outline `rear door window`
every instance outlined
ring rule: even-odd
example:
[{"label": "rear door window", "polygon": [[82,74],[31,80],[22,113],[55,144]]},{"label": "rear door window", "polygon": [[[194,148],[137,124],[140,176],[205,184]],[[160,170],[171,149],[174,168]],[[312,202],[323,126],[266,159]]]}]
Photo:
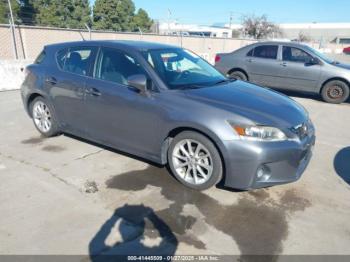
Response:
[{"label": "rear door window", "polygon": [[277,59],[278,51],[278,46],[276,45],[261,45],[263,46],[259,46],[254,49],[253,54],[254,57],[268,59]]},{"label": "rear door window", "polygon": [[60,51],[57,56],[57,63],[59,68],[64,71],[84,76],[88,75],[91,63],[93,59],[96,49],[96,47],[74,47],[66,49]]}]

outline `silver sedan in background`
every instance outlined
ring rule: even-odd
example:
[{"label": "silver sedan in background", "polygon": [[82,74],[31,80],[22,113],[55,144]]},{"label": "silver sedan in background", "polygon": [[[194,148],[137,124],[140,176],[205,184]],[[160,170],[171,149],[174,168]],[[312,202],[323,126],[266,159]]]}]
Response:
[{"label": "silver sedan in background", "polygon": [[217,54],[215,61],[215,67],[222,73],[232,78],[248,81],[264,86],[284,90],[300,91],[320,94],[325,101],[331,103],[341,103],[347,100],[349,96],[350,78],[350,65],[341,63],[331,59],[320,53],[316,50],[306,45],[292,42],[260,42],[242,48],[231,53],[223,54]]}]

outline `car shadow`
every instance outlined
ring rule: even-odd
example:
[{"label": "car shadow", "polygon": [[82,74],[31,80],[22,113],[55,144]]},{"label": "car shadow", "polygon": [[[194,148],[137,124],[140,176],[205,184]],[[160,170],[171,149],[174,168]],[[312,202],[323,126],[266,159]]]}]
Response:
[{"label": "car shadow", "polygon": [[[178,245],[178,240],[168,225],[160,218],[155,213],[152,208],[141,205],[126,205],[117,209],[109,219],[104,223],[96,234],[89,243],[89,252],[91,261],[95,262],[116,261],[127,261],[127,255],[139,256],[144,255],[160,255],[169,256],[174,255]],[[161,240],[155,245],[144,244],[145,238],[152,239],[156,239],[158,236]],[[109,241],[114,244],[105,244]]]},{"label": "car shadow", "polygon": [[350,147],[346,147],[346,148],[341,149],[336,155],[334,159],[334,168],[338,176],[340,176],[346,183],[350,185]]},{"label": "car shadow", "polygon": [[114,153],[119,154],[123,156],[131,158],[135,160],[143,162],[156,167],[162,167],[164,166],[148,159],[137,156],[120,150],[101,144],[84,138],[76,136],[72,134],[67,133],[63,133],[63,135],[76,140],[86,143],[90,145],[95,146],[100,148]]}]

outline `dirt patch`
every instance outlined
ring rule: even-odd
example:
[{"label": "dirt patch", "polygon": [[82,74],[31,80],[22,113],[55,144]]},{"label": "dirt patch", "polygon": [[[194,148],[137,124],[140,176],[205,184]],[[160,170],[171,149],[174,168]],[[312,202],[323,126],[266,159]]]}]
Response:
[{"label": "dirt patch", "polygon": [[21,141],[22,144],[29,144],[33,145],[42,143],[44,140],[44,138],[40,136],[41,137],[32,137],[28,139],[24,140]]},{"label": "dirt patch", "polygon": [[257,200],[263,201],[269,198],[270,196],[269,191],[268,193],[268,189],[261,189],[257,190],[249,191],[248,194],[249,194],[255,198]]},{"label": "dirt patch", "polygon": [[[239,198],[238,203],[231,205],[222,205],[215,199],[201,192],[191,190],[181,185],[164,169],[154,167],[150,167],[145,170],[130,172],[115,176],[106,182],[107,187],[127,191],[140,191],[145,189],[149,185],[161,188],[161,194],[168,200],[172,202],[169,207],[155,213],[164,220],[171,229],[181,240],[198,248],[205,249],[205,244],[197,238],[195,234],[188,233],[198,218],[181,214],[185,205],[191,204],[197,207],[199,211],[203,214],[205,222],[220,231],[231,236],[240,248],[241,254],[246,255],[257,254],[272,255],[281,253],[283,240],[288,236],[288,224],[287,217],[292,212],[304,210],[311,202],[298,195],[296,191],[287,191],[281,196],[280,201],[276,201],[270,198],[267,190],[239,193]],[[245,257],[245,261],[250,260],[250,257]]]},{"label": "dirt patch", "polygon": [[85,182],[83,188],[83,192],[91,194],[89,193],[95,193],[99,191],[97,183],[94,181],[89,181],[89,180]]},{"label": "dirt patch", "polygon": [[287,191],[281,196],[280,200],[280,204],[283,208],[287,209],[292,212],[300,211],[304,211],[306,208],[311,206],[311,202],[307,199],[302,196],[302,192],[292,189]]},{"label": "dirt patch", "polygon": [[60,146],[54,145],[49,145],[45,146],[41,149],[44,151],[48,152],[52,152],[56,153],[61,152],[65,150],[65,148]]}]

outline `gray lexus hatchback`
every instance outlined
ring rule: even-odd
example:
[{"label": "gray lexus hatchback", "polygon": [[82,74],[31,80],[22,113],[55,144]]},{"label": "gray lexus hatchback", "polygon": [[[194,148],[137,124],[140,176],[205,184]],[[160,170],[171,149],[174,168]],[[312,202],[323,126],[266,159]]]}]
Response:
[{"label": "gray lexus hatchback", "polygon": [[252,189],[296,181],[302,175],[310,160],[315,139],[314,127],[306,110],[300,105],[288,97],[246,82],[228,79],[197,55],[185,49],[162,44],[126,41],[86,41],[47,45],[34,63],[26,68],[26,76],[21,91],[24,106],[38,131],[47,138],[63,132],[72,134],[151,161],[163,165],[167,164],[175,177],[183,184],[193,189],[202,190],[209,188],[222,181],[225,186],[240,189]]}]

